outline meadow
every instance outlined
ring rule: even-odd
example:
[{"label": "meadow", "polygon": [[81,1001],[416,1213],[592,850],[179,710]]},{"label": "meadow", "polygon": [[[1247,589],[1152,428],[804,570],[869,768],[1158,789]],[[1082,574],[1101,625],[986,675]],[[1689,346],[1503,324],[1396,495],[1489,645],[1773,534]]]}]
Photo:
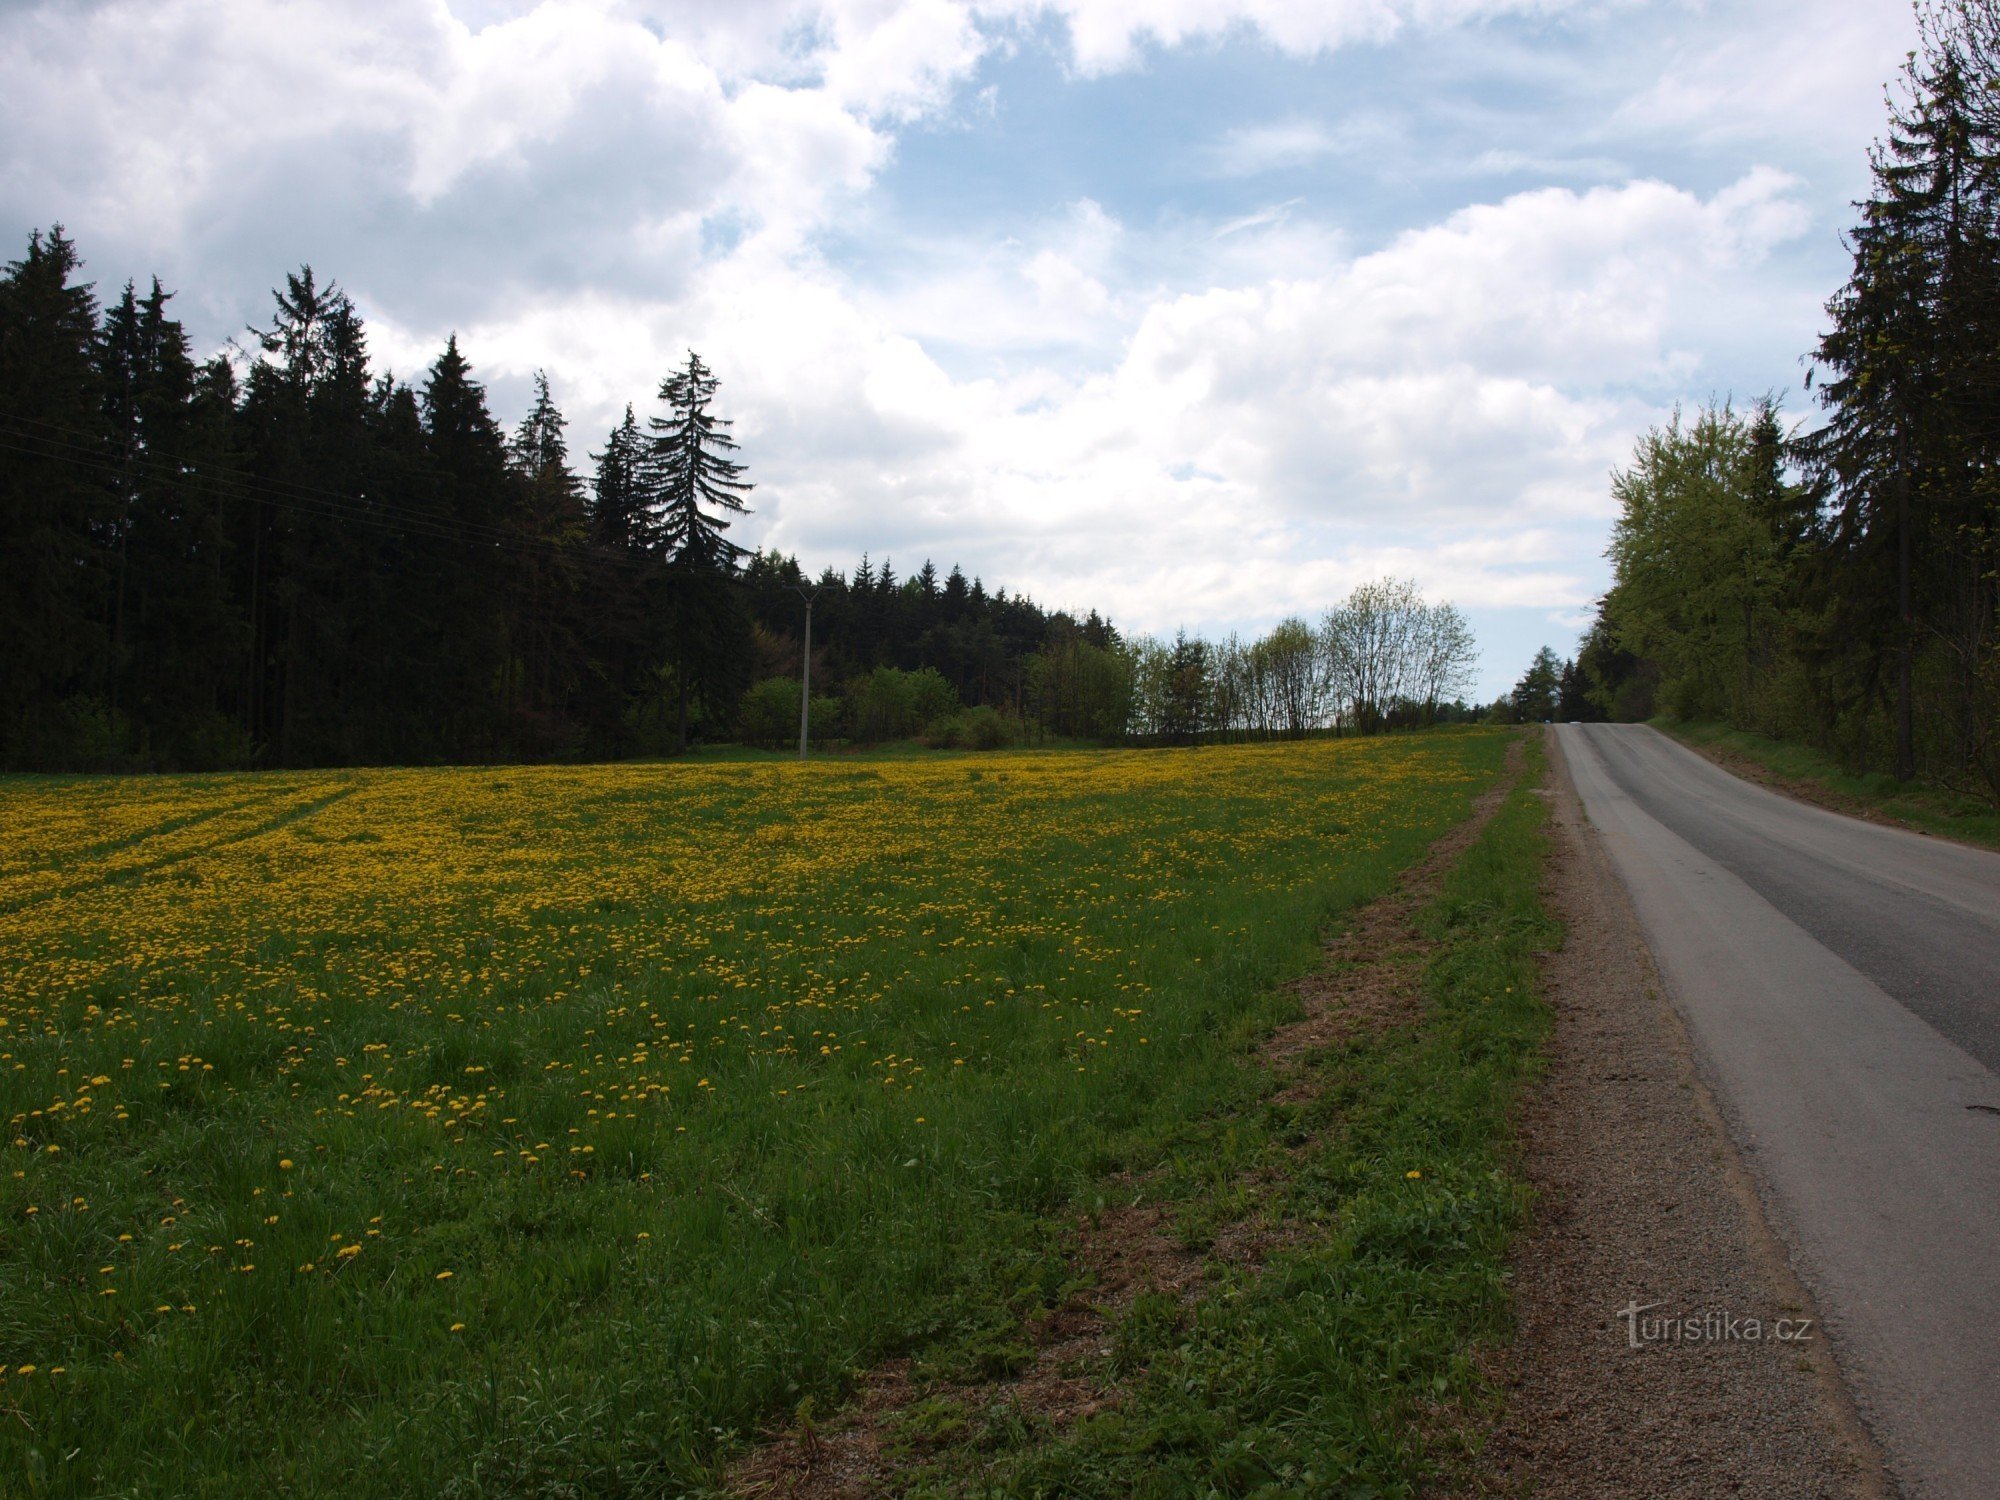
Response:
[{"label": "meadow", "polygon": [[[1254,747],[868,759],[0,781],[0,1321],[0,1464],[32,1493],[682,1493],[711,1485],[731,1453],[809,1400],[833,1404],[856,1371],[901,1352],[943,1349],[975,1362],[1065,1284],[1065,1218],[1111,1176],[1228,1154],[1271,1085],[1251,1046],[1297,1006],[1280,982],[1310,966],[1338,913],[1379,893],[1499,777],[1506,735],[1469,731]],[[1456,1041],[1429,1054],[1419,1092],[1466,1066]]]}]

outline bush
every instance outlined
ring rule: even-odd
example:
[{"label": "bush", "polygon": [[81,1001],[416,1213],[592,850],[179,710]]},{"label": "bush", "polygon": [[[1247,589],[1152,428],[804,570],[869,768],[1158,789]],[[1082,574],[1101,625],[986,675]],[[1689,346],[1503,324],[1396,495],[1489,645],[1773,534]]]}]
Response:
[{"label": "bush", "polygon": [[[767,678],[745,691],[739,707],[739,733],[744,742],[778,750],[797,744],[800,685],[795,678]],[[840,705],[834,697],[814,695],[810,709],[810,737],[814,743],[824,743],[837,731]]]},{"label": "bush", "polygon": [[934,719],[928,724],[920,737],[922,744],[933,749],[953,749],[964,748],[964,717],[958,714],[949,714]]},{"label": "bush", "polygon": [[234,770],[250,767],[256,761],[256,749],[247,731],[227,716],[213,711],[196,715],[180,727],[172,737],[174,764],[181,769],[205,771]]},{"label": "bush", "polygon": [[1016,737],[1014,726],[993,707],[982,705],[966,711],[960,720],[963,748],[975,750],[992,750],[1002,748],[1013,743]]},{"label": "bush", "polygon": [[947,679],[930,667],[907,673],[891,667],[881,667],[848,683],[846,712],[849,731],[855,740],[870,744],[910,737],[930,724],[951,715],[958,707],[957,693]]},{"label": "bush", "polygon": [[960,698],[954,686],[934,668],[927,667],[905,674],[915,724],[926,724],[955,715],[960,707]]}]

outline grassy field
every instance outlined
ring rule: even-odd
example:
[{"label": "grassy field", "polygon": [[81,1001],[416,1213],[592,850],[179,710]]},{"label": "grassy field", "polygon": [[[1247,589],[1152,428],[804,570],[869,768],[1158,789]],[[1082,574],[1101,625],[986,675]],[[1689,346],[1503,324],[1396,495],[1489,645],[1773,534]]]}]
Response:
[{"label": "grassy field", "polygon": [[[914,1494],[1098,1497],[1365,1496],[1507,1492],[1480,1460],[1487,1418],[1498,1409],[1487,1358],[1512,1339],[1509,1246],[1529,1207],[1512,1144],[1516,1103],[1538,1067],[1550,1013],[1538,994],[1539,955],[1561,941],[1539,895],[1546,853],[1538,742],[1529,743],[1529,771],[1418,915],[1421,1007],[1404,1025],[1355,1027],[1311,1061],[1307,1079],[1249,1109],[1219,1111],[1146,1185],[1174,1205],[1178,1234],[1207,1255],[1201,1295],[1190,1301],[1142,1291],[1110,1331],[1111,1364],[1123,1388],[1116,1405],[1069,1426],[1034,1421],[1005,1395],[967,1401],[947,1386],[900,1417],[893,1440]],[[1230,1234],[1246,1230],[1272,1247],[1256,1262],[1223,1252]]]},{"label": "grassy field", "polygon": [[1767,781],[1819,803],[1854,814],[1881,818],[1929,833],[1991,848],[2000,848],[2000,811],[1990,801],[1918,783],[1903,783],[1886,773],[1857,776],[1845,770],[1834,758],[1811,747],[1713,723],[1658,720],[1657,728],[1709,754],[1731,769]]},{"label": "grassy field", "polygon": [[[11,1121],[0,1197],[0,1472],[47,1493],[676,1493],[705,1486],[744,1438],[894,1352],[980,1344],[1062,1284],[1061,1215],[1109,1174],[1219,1151],[1215,1121],[1254,1114],[1269,1085],[1247,1047],[1295,1005],[1276,985],[1309,965],[1329,917],[1377,893],[1497,777],[1506,736],[1477,731],[1253,748],[847,761],[0,781],[0,1103]],[[1493,1040],[1427,1031],[1412,1051],[1366,1063],[1349,1130],[1467,1133],[1426,1222],[1480,1186],[1501,1131],[1477,1060]],[[1470,985],[1520,970],[1522,853],[1441,917],[1504,947]],[[1484,1101],[1457,1125],[1453,1089]]]}]

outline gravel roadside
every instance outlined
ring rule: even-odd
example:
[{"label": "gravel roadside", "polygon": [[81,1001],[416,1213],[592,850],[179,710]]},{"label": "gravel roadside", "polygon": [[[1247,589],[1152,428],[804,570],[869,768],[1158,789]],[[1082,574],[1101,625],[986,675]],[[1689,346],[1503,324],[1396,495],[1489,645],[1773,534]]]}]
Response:
[{"label": "gravel roadside", "polygon": [[1524,1168],[1538,1195],[1534,1219],[1513,1260],[1518,1336],[1496,1371],[1508,1408],[1486,1451],[1485,1493],[1555,1496],[1886,1496],[1894,1493],[1841,1380],[1806,1293],[1793,1274],[1698,1072],[1679,1019],[1662,992],[1624,891],[1583,815],[1554,735],[1549,738],[1553,854],[1547,896],[1567,935],[1544,969],[1555,1018],[1546,1072],[1528,1100],[1520,1126]]}]

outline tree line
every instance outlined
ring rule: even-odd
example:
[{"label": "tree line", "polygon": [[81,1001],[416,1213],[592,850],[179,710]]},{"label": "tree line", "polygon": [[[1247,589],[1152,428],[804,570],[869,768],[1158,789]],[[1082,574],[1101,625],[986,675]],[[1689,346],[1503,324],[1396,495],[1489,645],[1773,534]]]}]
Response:
[{"label": "tree line", "polygon": [[660,384],[654,414],[625,413],[580,467],[547,377],[537,374],[528,415],[504,432],[454,335],[416,382],[373,368],[364,324],[349,296],[304,267],[274,292],[270,321],[221,355],[199,361],[159,282],[101,305],[61,227],[34,234],[0,281],[0,765],[34,769],[195,768],[600,757],[679,751],[698,738],[789,744],[798,733],[803,614],[814,603],[812,737],[992,746],[1025,736],[1172,742],[1383,729],[1451,716],[1474,655],[1463,617],[1394,581],[1366,586],[1315,625],[1290,619],[1256,641],[1126,638],[1097,610],[1072,615],[927,561],[905,577],[887,560],[808,575],[795,557],[744,549],[728,535],[753,491],[709,369],[696,354]]},{"label": "tree line", "polygon": [[1246,642],[1233,635],[1216,643],[1179,634],[1172,640],[1142,639],[1131,647],[1129,730],[1136,738],[1186,743],[1203,736],[1236,739],[1298,738],[1325,731],[1368,733],[1468,719],[1476,713],[1463,702],[1478,656],[1471,628],[1453,604],[1427,602],[1412,581],[1385,579],[1361,585],[1315,624],[1295,616],[1282,621],[1264,636]]},{"label": "tree line", "polygon": [[[530,411],[511,433],[502,430],[455,336],[415,383],[372,369],[364,325],[350,297],[305,267],[274,293],[271,320],[230,352],[200,361],[158,281],[101,306],[61,228],[34,234],[0,281],[0,765],[34,768],[278,766],[625,755],[731,732],[758,678],[797,670],[798,563],[741,549],[728,535],[751,490],[717,401],[718,379],[695,354],[659,386],[657,412],[643,421],[631,406],[578,474],[563,413],[538,374]],[[949,682],[955,706],[1020,702],[1031,655],[1057,637],[1104,648],[1116,634],[1096,613],[1077,621],[929,564],[907,581],[864,560],[850,578],[829,574],[821,603],[820,682],[924,666]]]},{"label": "tree line", "polygon": [[1711,402],[1647,434],[1611,486],[1621,509],[1608,550],[1614,580],[1573,662],[1544,662],[1530,693],[1556,710],[1568,682],[1567,717],[1712,719],[1821,746],[1856,769],[1938,781],[2000,800],[2000,8],[1991,0],[1940,0],[1918,6],[1920,45],[1903,70],[1884,139],[1871,152],[1872,188],[1848,237],[1852,272],[1827,305],[1828,328],[1809,357],[1806,381],[1823,419],[1809,430],[1786,431],[1777,402]]},{"label": "tree line", "polygon": [[751,555],[743,575],[752,600],[755,656],[761,676],[742,698],[735,730],[746,740],[774,747],[795,742],[800,718],[799,631],[806,591],[815,593],[812,682],[830,684],[809,707],[810,734],[816,742],[839,736],[867,743],[914,737],[936,746],[989,748],[1023,738],[1178,744],[1377,732],[1477,717],[1463,699],[1478,655],[1470,627],[1453,604],[1426,602],[1412,582],[1389,579],[1362,585],[1315,624],[1294,616],[1254,639],[1124,635],[1094,610],[1080,621],[1061,611],[1046,615],[1025,598],[991,594],[956,570],[940,582],[930,564],[899,583],[890,564],[807,578],[794,558],[762,552]]}]

